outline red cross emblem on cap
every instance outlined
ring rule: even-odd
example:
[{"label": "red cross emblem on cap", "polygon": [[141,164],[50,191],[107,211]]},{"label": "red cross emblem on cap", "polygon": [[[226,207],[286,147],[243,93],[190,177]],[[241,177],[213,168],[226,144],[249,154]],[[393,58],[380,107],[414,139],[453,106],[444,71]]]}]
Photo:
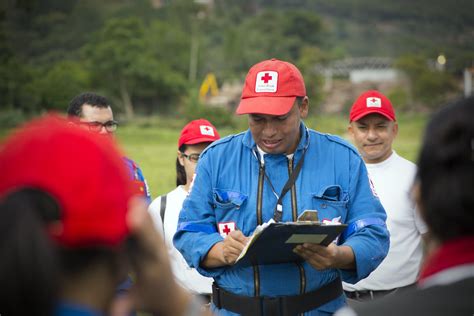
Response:
[{"label": "red cross emblem on cap", "polygon": [[375,107],[380,108],[382,105],[381,99],[376,97],[366,98],[366,106],[369,107]]},{"label": "red cross emblem on cap", "polygon": [[269,73],[264,73],[266,74],[262,77],[261,78],[262,81],[264,81],[264,83],[268,83],[272,78],[273,77],[268,74]]},{"label": "red cross emblem on cap", "polygon": [[255,92],[259,93],[262,92],[268,92],[273,93],[277,92],[278,86],[278,72],[274,71],[261,71],[256,74],[255,88]]},{"label": "red cross emblem on cap", "polygon": [[210,126],[206,125],[200,125],[200,129],[201,135],[215,136],[214,130]]}]

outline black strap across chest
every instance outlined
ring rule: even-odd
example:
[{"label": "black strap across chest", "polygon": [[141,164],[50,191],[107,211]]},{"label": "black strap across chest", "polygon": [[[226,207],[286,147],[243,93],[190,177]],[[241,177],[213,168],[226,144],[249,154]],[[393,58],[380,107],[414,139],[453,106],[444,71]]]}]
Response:
[{"label": "black strap across chest", "polygon": [[[274,210],[274,214],[273,218],[276,222],[280,222],[282,219],[282,214],[283,208],[282,210],[283,199],[286,193],[293,187],[300,172],[303,164],[306,151],[306,147],[301,158],[293,171],[290,175],[281,192],[278,196],[278,199]],[[264,175],[271,187],[274,192],[275,192],[272,184],[263,166],[261,164],[261,168],[263,168]]]}]

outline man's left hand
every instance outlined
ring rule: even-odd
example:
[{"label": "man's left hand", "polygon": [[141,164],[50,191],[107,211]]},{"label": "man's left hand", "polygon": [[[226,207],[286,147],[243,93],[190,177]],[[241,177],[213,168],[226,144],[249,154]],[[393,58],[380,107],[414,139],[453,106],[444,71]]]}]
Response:
[{"label": "man's left hand", "polygon": [[304,244],[296,246],[293,251],[304,259],[317,270],[322,270],[331,268],[342,269],[351,269],[355,268],[355,258],[352,249],[347,246],[338,246],[332,242],[327,246],[311,243],[304,243]]}]

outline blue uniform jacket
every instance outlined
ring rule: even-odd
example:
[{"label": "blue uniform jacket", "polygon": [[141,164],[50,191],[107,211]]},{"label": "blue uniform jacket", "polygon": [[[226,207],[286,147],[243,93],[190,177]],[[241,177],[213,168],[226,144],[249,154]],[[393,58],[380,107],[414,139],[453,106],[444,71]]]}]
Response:
[{"label": "blue uniform jacket", "polygon": [[[210,269],[202,268],[200,264],[214,244],[223,240],[217,229],[219,223],[233,223],[247,236],[251,235],[258,224],[272,219],[277,199],[260,169],[260,163],[255,154],[256,145],[249,130],[239,134],[226,137],[212,144],[203,152],[198,164],[193,186],[190,194],[183,204],[179,219],[178,230],[174,237],[174,244],[190,265],[206,276],[213,277],[219,286],[235,294],[249,296],[278,296],[295,295],[315,290],[333,280],[340,275],[344,281],[354,283],[365,277],[379,265],[386,255],[389,247],[389,234],[385,225],[386,213],[371,189],[365,165],[353,147],[340,138],[310,130],[301,122],[301,139],[292,160],[281,154],[266,154],[264,168],[276,192],[280,193],[292,170],[300,160],[305,147],[307,148],[304,164],[293,188],[283,198],[283,221],[295,221],[304,210],[318,210],[319,220],[339,218],[342,223],[354,223],[348,227],[349,235],[341,242],[354,250],[357,269],[353,270],[327,269],[319,272],[306,262],[248,267],[228,266]],[[323,315],[334,312],[346,302],[342,296],[304,315]],[[229,311],[219,310],[219,315],[236,315]]]}]

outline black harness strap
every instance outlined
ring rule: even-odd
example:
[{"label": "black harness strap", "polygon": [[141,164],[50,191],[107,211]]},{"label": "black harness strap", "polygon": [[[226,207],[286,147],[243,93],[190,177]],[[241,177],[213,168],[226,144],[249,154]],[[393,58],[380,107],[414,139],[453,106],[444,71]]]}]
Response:
[{"label": "black harness strap", "polygon": [[[276,222],[280,222],[282,218],[282,203],[284,195],[291,189],[295,182],[301,170],[303,164],[306,151],[307,150],[304,150],[301,158],[294,170],[285,184],[280,195],[279,196],[274,212],[274,216],[273,217]],[[267,179],[269,180],[268,177],[267,175]]]},{"label": "black harness strap", "polygon": [[301,170],[303,164],[306,151],[306,147],[301,158],[294,170],[285,184],[279,196],[276,192],[270,179],[265,171],[265,169],[261,164],[260,168],[268,182],[274,194],[278,199],[275,207],[273,219],[277,222],[280,222],[282,218],[282,204],[283,198],[288,191],[293,187],[296,180]]}]

